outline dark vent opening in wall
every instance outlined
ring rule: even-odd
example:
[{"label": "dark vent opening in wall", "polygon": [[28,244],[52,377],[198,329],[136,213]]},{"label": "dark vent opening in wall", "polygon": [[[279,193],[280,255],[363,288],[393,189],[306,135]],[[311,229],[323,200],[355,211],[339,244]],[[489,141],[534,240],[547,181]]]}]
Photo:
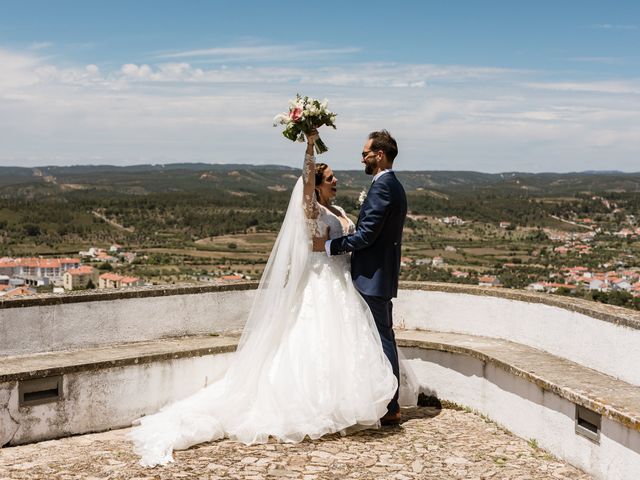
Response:
[{"label": "dark vent opening in wall", "polygon": [[58,388],[53,388],[55,389],[41,390],[43,391],[28,392],[24,394],[23,400],[26,402],[30,402],[44,399],[57,398],[59,395]]},{"label": "dark vent opening in wall", "polygon": [[575,433],[599,444],[600,437],[601,421],[601,415],[580,405],[576,405],[575,422]]},{"label": "dark vent opening in wall", "polygon": [[594,433],[598,433],[598,427],[585,419],[579,418],[578,421],[578,425]]},{"label": "dark vent opening in wall", "polygon": [[61,400],[63,395],[62,392],[62,376],[54,376],[52,377],[39,378],[21,381],[19,383],[19,407],[28,407]]}]

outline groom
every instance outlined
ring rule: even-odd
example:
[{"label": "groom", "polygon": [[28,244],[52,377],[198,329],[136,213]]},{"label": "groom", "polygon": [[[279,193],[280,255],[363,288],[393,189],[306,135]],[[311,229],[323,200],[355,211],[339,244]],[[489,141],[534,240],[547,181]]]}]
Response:
[{"label": "groom", "polygon": [[[390,362],[399,385],[399,364],[392,319],[392,298],[397,296],[403,226],[407,211],[406,193],[392,170],[393,163],[398,152],[396,140],[385,129],[370,134],[362,152],[362,162],[365,166],[365,173],[373,176],[372,184],[362,205],[359,216],[355,233],[333,240],[318,237],[314,238],[314,251],[326,251],[328,255],[337,255],[352,252],[351,273],[355,285],[371,310],[381,338],[383,350]],[[401,418],[398,400],[398,390],[387,407],[388,411],[381,420],[382,425],[400,424]]]}]

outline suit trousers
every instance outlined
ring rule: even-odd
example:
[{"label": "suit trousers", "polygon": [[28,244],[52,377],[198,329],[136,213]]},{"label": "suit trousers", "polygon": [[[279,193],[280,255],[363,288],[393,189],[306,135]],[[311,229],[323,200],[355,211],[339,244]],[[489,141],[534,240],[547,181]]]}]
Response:
[{"label": "suit trousers", "polygon": [[[393,329],[392,310],[393,307],[391,299],[374,296],[365,295],[361,293],[361,295],[370,308],[380,336],[383,350],[391,364],[393,372],[398,381],[398,386],[400,381],[399,374],[399,364],[397,348]],[[399,411],[398,397],[400,393],[396,390],[395,395],[387,407],[388,413],[393,414]]]}]

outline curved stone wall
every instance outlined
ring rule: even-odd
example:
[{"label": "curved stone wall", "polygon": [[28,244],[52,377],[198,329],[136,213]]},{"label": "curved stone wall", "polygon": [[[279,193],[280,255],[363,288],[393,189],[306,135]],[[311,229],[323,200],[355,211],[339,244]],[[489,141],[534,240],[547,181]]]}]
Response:
[{"label": "curved stone wall", "polygon": [[405,328],[469,334],[503,339],[533,347],[578,363],[636,385],[640,385],[640,371],[637,367],[640,363],[640,314],[630,310],[588,301],[531,292],[450,284],[405,282],[395,304],[394,313],[395,322]]},{"label": "curved stone wall", "polygon": [[[638,406],[640,378],[640,312],[564,297],[513,290],[438,283],[403,282],[393,311],[397,329],[408,329],[398,333],[399,341],[425,392],[475,408],[524,438],[534,438],[540,445],[600,479],[632,479],[640,466],[640,443]],[[23,372],[19,378],[8,375],[4,384],[0,383],[0,406],[4,405],[9,420],[0,418],[0,443],[16,443],[126,425],[138,416],[156,410],[162,403],[183,397],[211,380],[209,373],[223,370],[228,354],[214,360],[199,352],[165,352],[171,342],[212,341],[212,335],[241,330],[251,307],[256,283],[240,283],[222,286],[177,286],[89,292],[0,300],[0,356],[27,355],[5,359]],[[44,357],[79,356],[94,366],[60,366],[63,370],[63,401],[31,407],[18,407],[19,381],[55,373],[59,365],[43,366]],[[575,434],[576,405],[586,406],[602,414],[599,444]],[[616,395],[599,394],[588,379],[596,375],[615,383],[611,375],[631,385],[609,387]],[[562,359],[545,359],[559,364],[551,380],[542,378],[543,364],[533,362],[533,356],[550,356],[540,350]],[[155,343],[164,356],[153,361],[142,361],[142,349],[154,347],[130,342]],[[507,360],[508,342],[530,347],[529,357],[517,352]],[[104,408],[95,414],[85,406],[99,397]],[[410,342],[410,336],[431,337],[431,344],[420,345]],[[492,357],[480,351],[490,343],[500,344]],[[465,348],[454,345],[453,334],[466,335]],[[31,359],[38,368],[24,372],[24,359]],[[146,392],[133,403],[128,398],[140,390]],[[113,360],[96,362],[97,351]],[[129,349],[140,349],[140,354],[121,353]],[[566,359],[578,364],[565,367]],[[67,419],[57,426],[55,418]],[[44,352],[57,352],[46,355],[29,355]],[[622,401],[623,392],[630,392]],[[201,337],[175,338],[196,335]]]},{"label": "curved stone wall", "polygon": [[231,286],[184,286],[160,288],[135,288],[104,292],[97,291],[83,292],[67,295],[47,295],[11,300],[0,301],[0,355],[25,355],[34,353],[86,348],[119,343],[154,340],[159,338],[228,333],[241,330],[251,306],[256,283],[237,283]]},{"label": "curved stone wall", "polygon": [[557,393],[546,389],[529,380],[511,373],[494,362],[484,360],[463,353],[415,348],[402,349],[420,382],[427,386],[427,390],[441,399],[453,401],[487,416],[521,438],[535,441],[539,446],[590,474],[596,480],[636,480],[640,469],[640,431],[603,415],[599,435],[599,441],[595,442],[575,433],[575,404]]},{"label": "curved stone wall", "polygon": [[[531,346],[568,359],[640,386],[640,314],[627,309],[564,297],[515,290],[426,282],[402,282],[399,297],[393,302],[396,327],[460,333],[499,338]],[[200,335],[241,330],[251,306],[255,281],[219,286],[180,286],[126,289],[117,291],[95,291],[4,300],[0,300],[0,355],[17,355],[188,335]]]}]

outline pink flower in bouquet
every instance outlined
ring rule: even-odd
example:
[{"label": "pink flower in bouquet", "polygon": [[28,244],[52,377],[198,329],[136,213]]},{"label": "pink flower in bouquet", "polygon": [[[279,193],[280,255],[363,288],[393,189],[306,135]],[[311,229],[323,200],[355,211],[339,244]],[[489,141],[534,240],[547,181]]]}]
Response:
[{"label": "pink flower in bouquet", "polygon": [[302,117],[303,113],[303,109],[299,107],[295,107],[297,108],[293,108],[290,112],[290,117],[293,122],[298,122]]}]

